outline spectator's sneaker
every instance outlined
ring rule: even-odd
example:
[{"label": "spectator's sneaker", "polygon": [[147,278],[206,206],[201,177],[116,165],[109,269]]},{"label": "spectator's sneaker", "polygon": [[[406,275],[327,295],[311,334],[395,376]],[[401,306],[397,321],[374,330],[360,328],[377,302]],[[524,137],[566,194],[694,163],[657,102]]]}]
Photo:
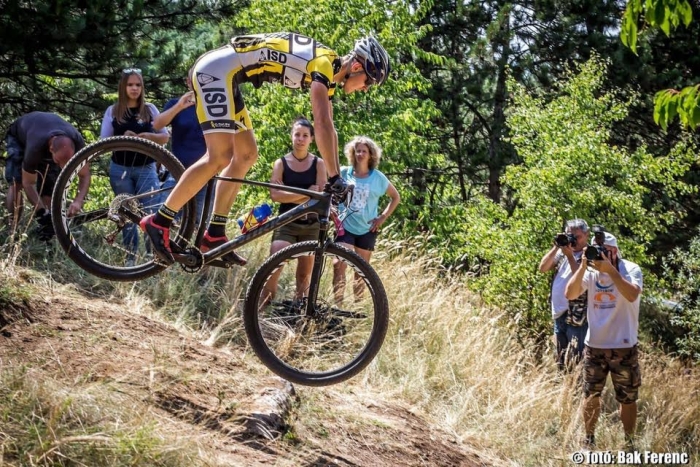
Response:
[{"label": "spectator's sneaker", "polygon": [[[218,247],[228,242],[228,238],[226,236],[218,237],[211,237],[207,230],[202,239],[200,247],[201,252],[205,253],[210,250]],[[247,264],[247,260],[232,251],[219,258],[222,261],[243,266]]]},{"label": "spectator's sneaker", "polygon": [[174,261],[170,244],[169,235],[169,228],[166,228],[153,223],[154,214],[142,218],[139,224],[140,227],[150,239],[156,256],[165,264],[172,264]]},{"label": "spectator's sneaker", "polygon": [[581,445],[581,451],[591,451],[595,450],[596,446],[594,435],[586,435]]},{"label": "spectator's sneaker", "polygon": [[629,453],[629,452],[633,452],[637,451],[636,447],[634,443],[634,438],[626,435],[625,437],[625,441],[624,446],[622,450]]}]

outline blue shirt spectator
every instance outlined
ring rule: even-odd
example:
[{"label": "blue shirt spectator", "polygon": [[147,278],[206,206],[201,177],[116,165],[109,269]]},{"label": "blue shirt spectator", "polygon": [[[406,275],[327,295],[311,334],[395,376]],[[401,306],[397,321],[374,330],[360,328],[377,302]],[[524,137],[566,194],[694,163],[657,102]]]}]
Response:
[{"label": "blue shirt spectator", "polygon": [[[196,115],[196,110],[194,106],[190,106],[179,111],[173,118],[170,123],[172,129],[171,142],[172,151],[175,155],[183,164],[187,168],[199,160],[206,151],[206,146],[202,131]],[[166,103],[162,111],[164,113],[175,106],[179,102],[180,98],[173,98]]]},{"label": "blue shirt spectator", "polygon": [[[169,100],[165,105],[162,112],[157,117],[154,122],[154,128],[159,129],[171,125],[172,141],[172,152],[186,168],[190,167],[206,153],[207,149],[202,130],[196,114],[196,110],[193,91],[189,91],[180,97]],[[197,207],[196,220],[200,221],[206,197],[207,186],[205,185],[197,194],[195,198]],[[169,173],[161,188],[171,189],[178,183]],[[165,200],[170,191],[165,191],[163,195]],[[187,78],[188,87],[191,87],[191,79]]]}]

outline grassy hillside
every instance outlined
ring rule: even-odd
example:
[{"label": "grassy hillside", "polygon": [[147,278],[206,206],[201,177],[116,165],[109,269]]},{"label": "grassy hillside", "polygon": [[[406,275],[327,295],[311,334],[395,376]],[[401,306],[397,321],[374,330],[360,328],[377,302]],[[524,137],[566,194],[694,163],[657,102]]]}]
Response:
[{"label": "grassy hillside", "polygon": [[[393,425],[375,418],[369,424],[360,414],[375,401],[393,401],[448,433],[466,450],[479,453],[482,465],[545,466],[571,465],[570,455],[579,449],[583,427],[579,406],[581,398],[577,374],[559,377],[552,358],[553,350],[517,341],[512,328],[499,311],[484,307],[465,285],[464,277],[452,276],[440,267],[435,252],[425,250],[423,239],[391,240],[383,239],[372,262],[385,282],[392,314],[389,335],[379,356],[368,369],[347,383],[324,389],[296,388],[300,401],[294,411],[298,426],[279,441],[287,453],[308,445],[295,439],[335,440],[336,432],[328,433],[329,424],[350,434],[336,443],[358,436],[375,436],[369,444],[385,448],[385,436]],[[134,284],[109,283],[89,276],[66,260],[61,251],[50,252],[28,239],[18,250],[6,242],[2,250],[0,304],[5,320],[49,293],[67,302],[101,300],[119,305],[120,313],[150,316],[179,329],[180,333],[242,359],[233,381],[270,377],[247,351],[239,313],[247,280],[270,248],[267,236],[243,251],[251,265],[229,271],[211,270],[191,276],[173,267],[158,277]],[[126,405],[117,392],[97,397],[83,387],[74,394],[60,375],[44,380],[34,366],[8,368],[2,366],[0,388],[0,462],[3,450],[20,449],[9,441],[28,436],[36,442],[37,434],[63,430],[67,437],[92,436],[72,445],[83,446],[87,456],[102,452],[100,437],[110,438],[131,454],[141,453],[130,461],[117,460],[121,454],[103,457],[100,465],[209,465],[207,458],[197,454],[197,437],[185,442],[180,431],[159,422],[156,413],[121,410]],[[700,376],[695,369],[683,368],[678,362],[656,352],[647,342],[641,342],[643,381],[639,400],[638,449],[659,452],[686,452],[692,455],[690,465],[700,465],[700,403]],[[600,450],[615,450],[623,448],[622,428],[609,382],[603,397],[603,409],[596,436]],[[168,378],[187,380],[189,369],[176,361],[168,363]],[[65,465],[54,455],[52,463],[34,457],[28,465]],[[455,458],[433,459],[432,465],[455,465]],[[88,425],[90,434],[78,434],[80,425]],[[421,428],[405,422],[405,432]],[[421,446],[413,450],[420,463]],[[378,465],[367,458],[361,465]]]}]

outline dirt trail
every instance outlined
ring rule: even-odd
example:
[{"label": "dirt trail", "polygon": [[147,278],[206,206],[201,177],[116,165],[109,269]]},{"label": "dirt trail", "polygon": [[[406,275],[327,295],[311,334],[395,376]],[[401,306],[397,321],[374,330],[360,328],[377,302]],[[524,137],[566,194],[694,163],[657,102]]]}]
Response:
[{"label": "dirt trail", "polygon": [[182,433],[197,440],[221,465],[240,466],[273,465],[330,466],[489,466],[494,464],[439,428],[431,425],[405,406],[384,400],[377,394],[361,393],[335,388],[295,388],[294,407],[306,404],[311,410],[293,410],[286,435],[270,441],[245,430],[246,415],[264,392],[284,388],[287,383],[272,375],[241,348],[220,349],[209,347],[169,325],[129,311],[125,305],[88,299],[76,293],[65,295],[55,294],[40,299],[34,298],[25,306],[0,309],[0,364],[4,365],[25,365],[72,388],[94,384],[101,384],[126,394],[139,411],[156,413],[169,432]]}]

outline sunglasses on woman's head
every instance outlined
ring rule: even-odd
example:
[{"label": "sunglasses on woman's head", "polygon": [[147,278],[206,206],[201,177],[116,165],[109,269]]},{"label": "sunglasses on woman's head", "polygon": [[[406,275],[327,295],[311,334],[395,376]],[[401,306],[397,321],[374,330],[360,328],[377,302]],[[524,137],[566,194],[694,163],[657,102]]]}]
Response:
[{"label": "sunglasses on woman's head", "polygon": [[130,74],[132,73],[141,74],[142,70],[138,68],[126,68],[121,71],[125,74]]}]

